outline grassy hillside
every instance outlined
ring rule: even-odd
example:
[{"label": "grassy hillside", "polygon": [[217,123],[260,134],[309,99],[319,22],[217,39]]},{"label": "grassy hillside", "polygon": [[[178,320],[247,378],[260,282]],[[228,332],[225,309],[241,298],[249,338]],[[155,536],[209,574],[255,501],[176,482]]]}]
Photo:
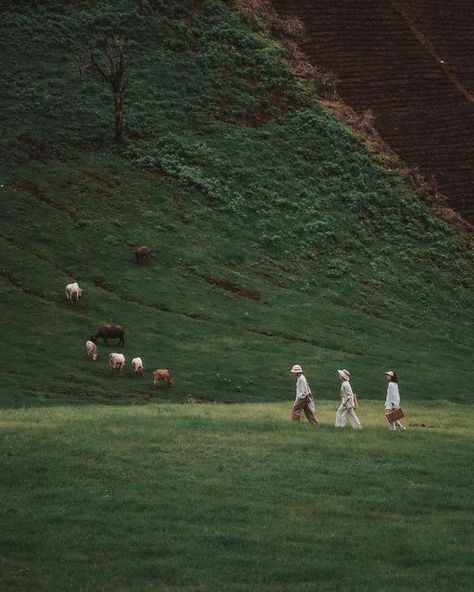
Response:
[{"label": "grassy hillside", "polygon": [[[472,471],[468,470],[473,455],[472,412],[462,405],[411,404],[408,432],[391,434],[381,424],[381,405],[369,402],[363,408],[364,432],[338,431],[323,426],[316,431],[306,424],[295,426],[287,421],[287,404],[157,406],[118,408],[99,407],[5,410],[0,416],[1,473],[10,477],[2,480],[2,540],[0,544],[0,587],[6,591],[62,592],[69,591],[297,591],[386,592],[415,591],[466,592],[472,588],[473,568],[469,561],[472,539]],[[332,403],[325,403],[319,410],[325,425],[334,412]],[[423,423],[428,429],[411,427]]]},{"label": "grassy hillside", "polygon": [[[2,2],[1,27],[2,61],[0,164],[2,216],[0,222],[2,342],[4,357],[0,368],[3,406],[95,401],[126,402],[183,398],[192,395],[219,401],[284,400],[292,397],[294,386],[287,369],[298,360],[320,398],[337,398],[336,368],[349,367],[361,398],[384,398],[384,371],[388,366],[400,370],[402,398],[471,400],[470,362],[473,346],[473,248],[448,225],[432,217],[399,177],[373,162],[362,144],[311,98],[310,91],[295,78],[280,46],[249,28],[244,19],[223,2],[173,2],[120,0],[93,2]],[[113,123],[110,90],[90,73],[80,74],[77,65],[87,43],[118,32],[131,40],[126,66],[130,81],[125,97],[126,143],[118,149],[111,140]],[[133,380],[128,367],[124,377],[110,377],[106,369],[107,348],[100,346],[100,359],[95,365],[85,357],[84,342],[102,321],[126,326],[125,357],[142,356],[148,372],[143,380]],[[150,371],[156,367],[169,367],[176,381],[172,393],[150,390]],[[133,262],[133,245],[147,243],[156,250],[151,265],[140,267]],[[74,279],[86,290],[81,304],[67,306],[63,286]]]}]

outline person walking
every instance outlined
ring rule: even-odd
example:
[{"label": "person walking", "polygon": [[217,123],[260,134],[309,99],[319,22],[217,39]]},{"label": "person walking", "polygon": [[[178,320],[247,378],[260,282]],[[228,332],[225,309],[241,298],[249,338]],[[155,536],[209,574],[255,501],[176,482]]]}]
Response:
[{"label": "person walking", "polygon": [[309,386],[308,382],[303,373],[303,368],[298,364],[294,364],[290,371],[296,378],[296,397],[292,407],[292,421],[296,422],[300,421],[301,413],[303,410],[309,423],[316,427],[320,426],[317,420],[314,399]]},{"label": "person walking", "polygon": [[340,428],[344,428],[346,421],[347,416],[351,423],[352,428],[357,429],[362,429],[362,426],[354,410],[355,404],[355,397],[350,384],[350,374],[347,369],[337,370],[341,383],[340,393],[341,399],[341,403],[336,414],[335,427]]},{"label": "person walking", "polygon": [[[398,384],[398,375],[393,371],[390,370],[384,373],[388,383],[387,388],[385,406],[386,411],[392,411],[400,407],[400,398]],[[406,430],[406,427],[398,420],[389,423],[389,427],[390,431],[396,431],[398,427],[402,431]]]}]

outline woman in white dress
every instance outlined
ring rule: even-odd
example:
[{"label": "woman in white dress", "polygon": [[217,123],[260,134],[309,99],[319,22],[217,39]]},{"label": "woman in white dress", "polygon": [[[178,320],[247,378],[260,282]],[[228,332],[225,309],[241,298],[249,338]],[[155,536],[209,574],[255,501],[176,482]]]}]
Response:
[{"label": "woman in white dress", "polygon": [[[385,406],[386,411],[392,411],[400,407],[400,398],[398,384],[398,376],[394,371],[390,370],[384,373],[388,383],[387,388]],[[405,427],[398,419],[396,421],[389,423],[389,427],[390,431],[396,431],[397,428],[403,431],[407,429]]]}]

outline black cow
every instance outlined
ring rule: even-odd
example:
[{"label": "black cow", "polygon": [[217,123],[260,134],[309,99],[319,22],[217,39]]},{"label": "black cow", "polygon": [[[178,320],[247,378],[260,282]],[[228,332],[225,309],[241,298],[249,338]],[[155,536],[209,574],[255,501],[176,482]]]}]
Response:
[{"label": "black cow", "polygon": [[121,325],[105,324],[101,325],[95,335],[89,339],[95,343],[97,343],[98,338],[102,338],[106,346],[108,345],[108,338],[119,338],[119,345],[123,348],[125,342],[124,335],[124,329]]}]

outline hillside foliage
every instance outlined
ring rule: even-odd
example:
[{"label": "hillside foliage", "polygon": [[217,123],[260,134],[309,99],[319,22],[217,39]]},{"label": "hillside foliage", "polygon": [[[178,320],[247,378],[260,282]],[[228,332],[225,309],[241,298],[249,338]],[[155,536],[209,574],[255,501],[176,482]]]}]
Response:
[{"label": "hillside foliage", "polygon": [[[4,406],[54,402],[140,402],[193,396],[222,401],[282,400],[291,398],[294,386],[287,372],[294,361],[301,363],[320,398],[337,398],[336,368],[349,367],[361,398],[384,397],[383,372],[390,366],[400,371],[405,397],[471,400],[468,360],[473,349],[473,251],[465,237],[436,217],[408,190],[403,178],[374,162],[362,143],[315,100],[310,90],[295,74],[282,45],[252,28],[232,5],[219,0],[193,1],[128,0],[17,2],[2,1],[2,133],[0,137],[0,192],[3,216],[0,222],[2,338],[8,359],[0,368]],[[78,64],[87,46],[117,35],[129,39],[125,66],[129,82],[124,95],[125,137],[121,147],[113,143],[113,108],[109,89],[96,77],[81,74]],[[99,344],[100,359],[95,365],[85,357],[84,342],[103,321],[125,325],[127,366],[134,355],[142,355],[147,371],[145,379],[133,381],[128,367],[124,376],[111,377],[105,368],[108,349]],[[175,389],[151,391],[150,371],[155,367],[168,367],[175,378]],[[80,304],[66,305],[63,286],[76,279],[86,291]],[[147,243],[156,251],[149,266],[136,266],[132,248]]]}]

